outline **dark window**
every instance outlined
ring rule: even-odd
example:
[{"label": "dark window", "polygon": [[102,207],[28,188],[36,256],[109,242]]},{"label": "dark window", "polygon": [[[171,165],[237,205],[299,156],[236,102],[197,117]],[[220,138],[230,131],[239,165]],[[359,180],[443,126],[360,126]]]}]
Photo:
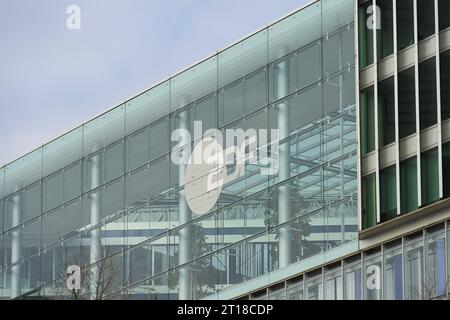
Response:
[{"label": "dark window", "polygon": [[374,95],[373,86],[361,92],[360,97],[360,113],[361,149],[361,154],[364,155],[374,150],[375,148],[375,127],[374,104]]},{"label": "dark window", "polygon": [[443,151],[442,149],[443,157],[442,161],[443,175],[443,189],[444,197],[450,197],[450,142],[443,145]]},{"label": "dark window", "polygon": [[391,143],[395,141],[395,113],[394,82],[393,77],[380,82],[378,90],[378,122],[379,146],[382,147]]},{"label": "dark window", "polygon": [[416,156],[407,160],[401,162],[400,167],[400,175],[401,211],[403,213],[407,213],[417,209],[418,205],[417,172],[417,165]]},{"label": "dark window", "polygon": [[415,99],[415,81],[414,68],[411,68],[399,73],[398,81],[399,117],[399,134],[401,139],[416,132],[416,122]]},{"label": "dark window", "polygon": [[397,213],[396,185],[396,169],[395,165],[384,169],[380,171],[380,201],[381,223],[392,219],[396,217]]},{"label": "dark window", "polygon": [[432,58],[423,62],[419,64],[419,81],[420,103],[420,129],[422,130],[437,123],[437,104],[436,81],[436,62],[435,58]]},{"label": "dark window", "polygon": [[414,44],[414,19],[413,4],[413,0],[402,0],[397,2],[397,36],[398,50],[400,50]]},{"label": "dark window", "polygon": [[418,27],[418,37],[419,41],[435,33],[435,29],[434,6],[434,0],[417,0],[417,5]]},{"label": "dark window", "polygon": [[[442,121],[450,118],[450,89],[449,91],[450,85],[450,50],[447,51],[440,54],[440,74],[441,80],[440,78],[441,84],[441,111]],[[449,3],[450,5],[450,0]]]},{"label": "dark window", "polygon": [[380,8],[380,17],[381,25],[377,37],[378,44],[377,45],[378,53],[378,58],[383,58],[388,56],[393,53],[393,4],[392,0],[378,0],[377,4]]},{"label": "dark window", "polygon": [[421,153],[421,181],[422,205],[426,205],[436,201],[439,199],[439,177],[438,156],[438,152],[437,148]]},{"label": "dark window", "polygon": [[362,179],[362,228],[366,229],[376,225],[376,183],[375,174],[372,174],[363,178]]}]

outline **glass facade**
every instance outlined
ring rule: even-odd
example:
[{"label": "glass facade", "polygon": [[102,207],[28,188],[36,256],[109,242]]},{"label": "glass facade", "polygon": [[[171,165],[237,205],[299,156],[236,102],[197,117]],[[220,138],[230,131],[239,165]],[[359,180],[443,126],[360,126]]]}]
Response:
[{"label": "glass facade", "polygon": [[[0,297],[6,299],[28,294],[51,298],[70,298],[65,279],[67,265],[80,265],[87,280],[82,283],[81,297],[93,299],[199,299],[337,247],[356,238],[358,226],[356,204],[356,116],[355,101],[353,0],[321,0],[311,4],[188,69],[0,169]],[[225,137],[228,129],[247,132],[277,129],[281,132],[278,140],[273,137],[267,143],[279,142],[280,156],[279,170],[272,174],[262,174],[263,164],[244,160],[244,172],[223,184],[216,201],[206,212],[198,213],[186,205],[189,191],[195,189],[197,181],[186,180],[186,166],[174,164],[173,157],[197,146],[207,129],[217,129]],[[334,288],[322,291],[322,278],[306,277],[304,290],[292,285],[287,292],[289,298],[322,298],[323,294],[341,297],[342,277],[334,280]],[[193,134],[180,142],[171,139],[176,129],[186,129]],[[256,155],[275,155],[276,149],[267,150],[265,143],[257,143]],[[109,284],[99,292],[93,285],[95,278]],[[267,296],[280,297],[281,292],[273,289]],[[237,165],[229,165],[224,170],[231,174]]]}]

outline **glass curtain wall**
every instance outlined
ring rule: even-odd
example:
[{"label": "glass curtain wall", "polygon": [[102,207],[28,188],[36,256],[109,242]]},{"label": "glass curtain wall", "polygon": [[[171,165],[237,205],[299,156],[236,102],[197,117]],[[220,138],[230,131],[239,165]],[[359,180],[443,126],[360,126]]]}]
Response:
[{"label": "glass curtain wall", "polygon": [[[314,2],[297,12],[201,62],[16,161],[0,169],[2,217],[1,222],[2,257],[0,268],[3,277],[2,298],[13,298],[37,288],[38,295],[57,299],[65,294],[65,265],[69,262],[79,265],[95,279],[101,276],[99,272],[107,267],[110,286],[99,297],[91,281],[82,289],[83,297],[91,299],[123,298],[156,299],[199,299],[338,246],[354,238],[357,231],[356,200],[356,128],[354,91],[353,0],[324,0]],[[173,159],[197,146],[207,129],[216,129],[223,134],[225,147],[227,130],[242,130],[246,137],[257,132],[257,163],[245,159],[242,174],[224,183],[214,203],[205,211],[192,210],[192,199],[188,192],[198,183],[207,179],[205,172],[192,181],[186,180],[188,167],[174,163]],[[234,164],[220,169],[230,176],[238,169]],[[30,276],[28,266],[37,263],[42,267]],[[278,169],[270,160],[277,157],[277,141],[280,149]],[[176,129],[186,129],[178,140],[172,137]],[[279,129],[281,136],[271,136],[271,129]],[[236,135],[229,140],[236,144]],[[330,233],[337,228],[342,232]]]}]

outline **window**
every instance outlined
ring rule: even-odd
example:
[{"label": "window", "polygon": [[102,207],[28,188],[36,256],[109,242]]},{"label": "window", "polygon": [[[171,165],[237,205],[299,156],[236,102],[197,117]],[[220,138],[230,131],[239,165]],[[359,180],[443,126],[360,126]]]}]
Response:
[{"label": "window", "polygon": [[364,280],[363,284],[364,290],[364,300],[381,300],[381,279],[382,275],[381,262],[381,256],[378,250],[369,253],[365,253],[364,266],[363,268],[364,272],[363,276]]},{"label": "window", "polygon": [[414,44],[414,21],[413,0],[402,0],[397,2],[397,36],[398,50],[400,50]]},{"label": "window", "polygon": [[377,6],[379,6],[381,15],[380,19],[381,21],[381,25],[377,35],[377,42],[378,57],[381,58],[387,57],[393,53],[393,5],[392,0],[377,0]]},{"label": "window", "polygon": [[135,169],[143,165],[148,162],[149,158],[149,129],[150,128],[146,127],[128,136],[126,140],[126,156],[127,172]]},{"label": "window", "polygon": [[435,29],[434,6],[434,0],[417,0],[417,6],[418,28],[418,37],[419,41],[435,33]]},{"label": "window", "polygon": [[426,205],[439,200],[439,179],[438,156],[438,152],[437,148],[428,151],[421,154],[421,167],[422,199],[422,205]]},{"label": "window", "polygon": [[[440,71],[441,99],[441,115],[442,121],[450,118],[450,90],[445,88],[450,88],[450,50],[440,53],[440,65],[441,73]],[[450,1],[445,3],[450,7]],[[450,18],[450,12],[449,15]]]},{"label": "window", "polygon": [[416,122],[415,99],[415,74],[414,67],[413,67],[399,73],[398,78],[398,89],[399,119],[399,135],[400,139],[401,139],[416,132]]},{"label": "window", "polygon": [[373,31],[367,27],[367,23],[371,18],[373,14],[372,2],[368,2],[361,5],[360,4],[358,16],[359,22],[359,58],[360,68],[363,68],[367,66],[372,64],[374,60],[373,51]]},{"label": "window", "polygon": [[325,276],[325,299],[328,300],[342,300],[343,298],[343,294],[342,271],[340,266],[337,266],[337,267],[330,270],[327,270]]},{"label": "window", "polygon": [[384,267],[383,274],[384,278],[383,287],[384,293],[383,300],[403,300],[403,288],[402,253],[401,242],[399,243],[390,244],[385,246],[384,255]]},{"label": "window", "polygon": [[443,191],[444,197],[450,197],[450,142],[443,145],[442,154],[443,157],[442,162],[443,174],[442,178],[443,184]]},{"label": "window", "polygon": [[446,277],[445,246],[445,231],[443,225],[439,225],[427,230],[426,245],[426,249],[425,272],[426,278],[424,282],[426,286],[424,289],[424,297],[422,298],[429,300],[437,297],[441,297],[446,294]]},{"label": "window", "polygon": [[440,0],[438,5],[439,9],[439,30],[441,31],[449,27],[450,27],[450,1]]},{"label": "window", "polygon": [[310,277],[309,276],[306,283],[307,291],[307,299],[310,300],[322,300],[322,274],[320,273],[314,276]]},{"label": "window", "polygon": [[410,300],[417,300],[422,297],[423,277],[423,237],[421,232],[419,234],[405,238],[405,246],[404,250],[405,254],[404,258],[405,272],[405,299]]},{"label": "window", "polygon": [[401,213],[407,213],[412,211],[418,208],[418,204],[417,173],[417,164],[416,157],[400,162],[400,177],[401,209]]},{"label": "window", "polygon": [[436,81],[436,62],[435,58],[433,58],[422,62],[419,65],[419,80],[420,102],[420,129],[422,130],[437,123],[437,104]]},{"label": "window", "polygon": [[396,187],[396,169],[395,165],[380,171],[380,201],[381,223],[392,219],[397,216],[397,210]]},{"label": "window", "polygon": [[354,261],[348,262],[344,269],[344,300],[361,300],[362,296],[361,290],[362,286],[361,277],[361,263],[359,257]]},{"label": "window", "polygon": [[373,87],[371,87],[361,92],[360,97],[360,112],[361,150],[361,155],[364,155],[374,150],[375,150],[375,125],[374,102],[374,94]]},{"label": "window", "polygon": [[393,77],[392,77],[380,82],[378,90],[378,123],[379,145],[381,147],[385,146],[395,141],[395,114],[394,81]]},{"label": "window", "polygon": [[298,278],[292,280],[288,282],[287,287],[287,300],[303,300],[303,282],[302,278],[298,279]]},{"label": "window", "polygon": [[372,174],[363,178],[362,179],[362,228],[366,229],[376,225],[377,220],[376,215],[376,185],[375,180],[376,182],[375,174]]}]

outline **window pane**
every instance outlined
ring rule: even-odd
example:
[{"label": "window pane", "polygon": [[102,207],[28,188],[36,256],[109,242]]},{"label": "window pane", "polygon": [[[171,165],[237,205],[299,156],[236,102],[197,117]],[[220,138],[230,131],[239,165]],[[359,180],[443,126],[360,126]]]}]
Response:
[{"label": "window pane", "polygon": [[439,199],[439,179],[438,156],[438,151],[436,147],[435,149],[425,152],[421,154],[421,172],[422,194],[422,205],[426,205],[436,201]]},{"label": "window pane", "polygon": [[422,130],[437,123],[437,105],[436,98],[437,100],[436,89],[436,62],[435,58],[419,63],[419,74],[420,108],[420,129]]},{"label": "window pane", "polygon": [[435,33],[435,29],[434,6],[434,0],[417,0],[417,6],[418,28],[418,37],[419,41]]},{"label": "window pane", "polygon": [[365,258],[363,270],[364,270],[363,278],[364,296],[364,300],[381,300],[381,279],[382,275],[381,262],[381,256],[379,252],[372,254],[368,254]]},{"label": "window pane", "polygon": [[405,242],[405,254],[404,258],[405,270],[405,299],[410,300],[416,300],[422,298],[423,276],[423,240],[421,232],[419,235],[415,237],[407,238]]},{"label": "window pane", "polygon": [[361,155],[364,155],[374,150],[375,148],[375,126],[374,103],[374,95],[373,86],[361,92],[360,97],[360,133]]},{"label": "window pane", "polygon": [[395,165],[388,168],[384,169],[380,171],[380,199],[381,221],[383,222],[387,221],[396,217],[397,216],[396,181],[396,169]]},{"label": "window pane", "polygon": [[106,147],[105,151],[104,166],[104,172],[105,182],[111,181],[111,180],[123,175],[124,171],[124,145],[123,140],[120,141]]},{"label": "window pane", "polygon": [[449,27],[450,27],[450,2],[444,0],[440,0],[439,3],[439,30],[441,31]]},{"label": "window pane", "polygon": [[424,299],[429,300],[437,297],[441,297],[446,294],[447,287],[446,282],[445,239],[445,231],[443,225],[439,225],[431,230],[427,230],[426,245],[426,258],[425,273],[426,275],[424,293]]},{"label": "window pane", "polygon": [[416,122],[415,99],[415,75],[414,68],[411,68],[399,73],[398,81],[399,109],[399,135],[401,139],[416,132]]},{"label": "window pane", "polygon": [[380,82],[378,90],[378,124],[379,142],[379,146],[382,147],[394,142],[395,138],[395,111],[394,82],[394,78],[392,77],[381,82]]},{"label": "window pane", "polygon": [[418,201],[417,197],[418,195],[417,182],[417,162],[415,157],[404,161],[400,162],[400,176],[401,182],[400,186],[401,198],[401,213],[407,213],[417,209],[418,205]]},{"label": "window pane", "polygon": [[131,171],[141,166],[149,161],[149,128],[147,127],[134,133],[127,137],[126,146],[126,155],[127,171]]},{"label": "window pane", "polygon": [[377,38],[378,42],[377,44],[378,56],[380,59],[388,56],[393,53],[393,5],[392,0],[377,0],[377,5],[380,9],[381,17],[380,16],[381,24],[380,28],[378,31]]},{"label": "window pane", "polygon": [[397,1],[397,36],[398,50],[401,50],[413,44],[414,42],[414,21],[413,0],[403,0],[401,1]]},{"label": "window pane", "polygon": [[41,213],[41,181],[25,188],[24,193],[24,200],[23,207],[24,205],[23,211],[24,209],[23,216],[23,222],[38,215]]},{"label": "window pane", "polygon": [[374,59],[373,52],[373,30],[368,28],[367,24],[370,20],[373,13],[372,2],[368,2],[361,5],[360,4],[358,16],[359,22],[359,58],[360,68],[363,68],[367,66],[372,64]]},{"label": "window pane", "polygon": [[[442,121],[450,118],[450,90],[445,88],[450,88],[450,50],[440,53],[440,66],[441,96],[441,113]],[[446,4],[450,9],[450,2],[446,2]],[[450,18],[450,11],[449,13],[449,20]]]},{"label": "window pane", "polygon": [[308,279],[306,283],[307,296],[307,300],[322,300],[323,298],[322,291],[322,276],[320,273],[319,275],[309,278]]},{"label": "window pane", "polygon": [[362,225],[363,229],[366,229],[376,225],[376,197],[375,174],[372,174],[363,178],[362,179]]},{"label": "window pane", "polygon": [[313,44],[300,50],[297,56],[298,61],[297,66],[297,89],[303,88],[319,80],[320,80],[322,72],[321,69],[321,42],[317,42]]},{"label": "window pane", "polygon": [[287,287],[287,300],[303,300],[303,280],[301,279],[296,279],[288,282]]},{"label": "window pane", "polygon": [[162,120],[155,123],[150,126],[150,161],[156,159],[165,154],[169,152],[170,144],[170,129],[169,120],[170,119],[166,118]]},{"label": "window pane", "polygon": [[442,178],[443,184],[444,197],[450,197],[450,143],[445,143],[447,144],[444,144],[442,149],[443,157],[442,162],[443,174]]},{"label": "window pane", "polygon": [[341,269],[342,268],[338,267],[332,270],[327,270],[325,276],[325,297],[323,297],[327,300],[342,300],[343,298],[343,291],[342,274]]},{"label": "window pane", "polygon": [[267,89],[267,72],[266,68],[264,68],[251,75],[245,77],[244,99],[245,105],[245,113],[248,114],[268,104]]},{"label": "window pane", "polygon": [[401,244],[392,246],[390,245],[385,247],[384,254],[384,267],[383,274],[384,278],[383,287],[384,293],[383,300],[403,300],[403,286],[402,251]]},{"label": "window pane", "polygon": [[356,261],[348,264],[344,269],[344,285],[345,283],[344,292],[344,300],[361,300],[362,296],[361,291],[362,282],[361,275],[361,263],[359,259]]}]

